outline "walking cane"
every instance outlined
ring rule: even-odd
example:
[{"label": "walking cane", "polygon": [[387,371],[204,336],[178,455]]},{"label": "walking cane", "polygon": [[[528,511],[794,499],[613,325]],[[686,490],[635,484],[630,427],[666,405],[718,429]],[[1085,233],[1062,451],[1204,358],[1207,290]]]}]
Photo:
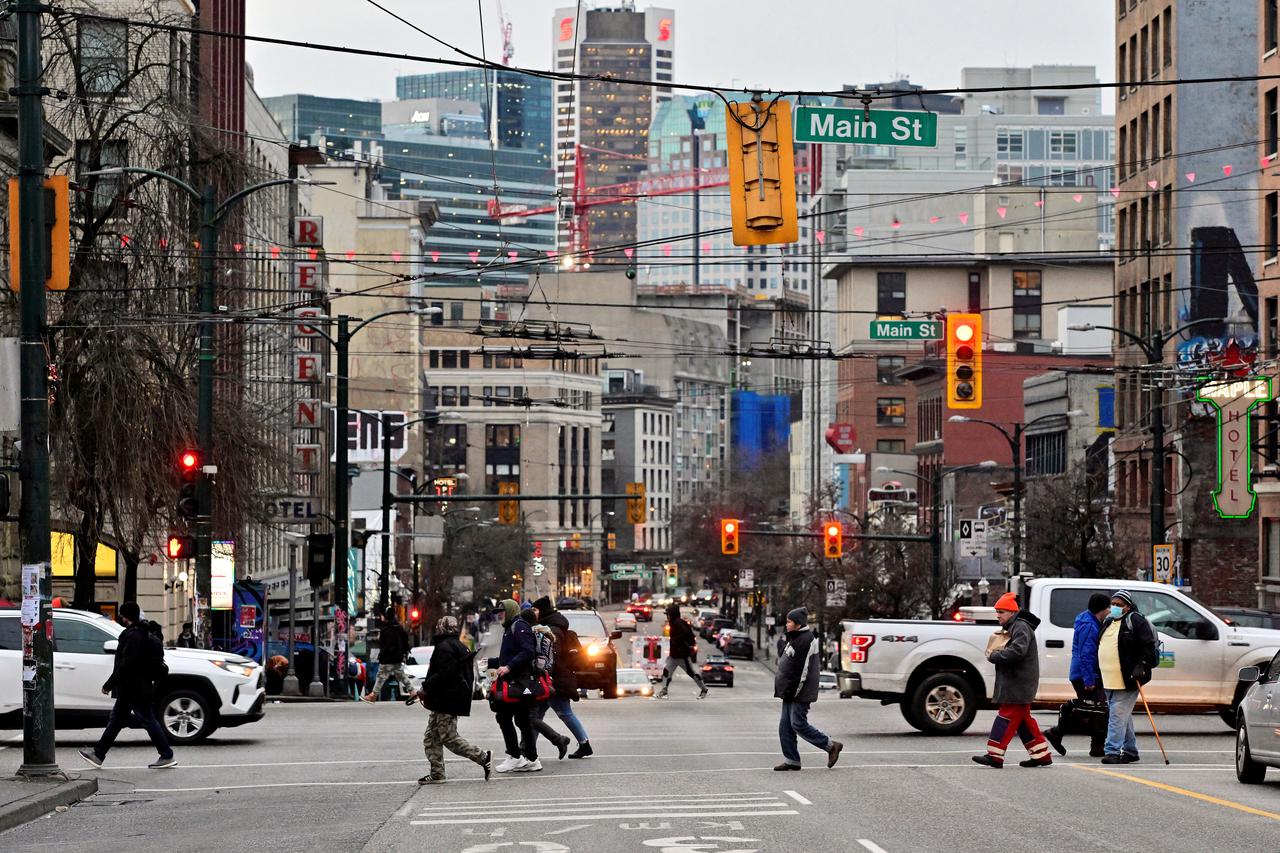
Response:
[{"label": "walking cane", "polygon": [[1143,704],[1157,742],[1163,757],[1166,765],[1170,764],[1167,754],[1163,745],[1158,731],[1156,728],[1153,717],[1143,691],[1141,683],[1138,683],[1138,691]]}]

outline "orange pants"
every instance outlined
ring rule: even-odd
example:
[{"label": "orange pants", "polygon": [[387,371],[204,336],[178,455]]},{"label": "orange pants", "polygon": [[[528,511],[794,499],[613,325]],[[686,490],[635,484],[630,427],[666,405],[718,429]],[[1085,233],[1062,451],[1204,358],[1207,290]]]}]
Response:
[{"label": "orange pants", "polygon": [[1007,747],[1016,733],[1032,758],[1038,760],[1050,760],[1049,746],[1031,713],[1031,704],[1004,704],[1000,706],[987,743],[987,754],[1002,764],[1004,760]]}]

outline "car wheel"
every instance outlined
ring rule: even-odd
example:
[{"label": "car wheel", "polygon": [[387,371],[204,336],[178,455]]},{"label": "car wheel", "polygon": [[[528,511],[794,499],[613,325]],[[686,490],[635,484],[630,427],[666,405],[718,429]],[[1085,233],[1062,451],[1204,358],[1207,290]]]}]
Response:
[{"label": "car wheel", "polygon": [[616,682],[612,682],[605,685],[601,690],[601,697],[607,699],[616,699],[619,695]]},{"label": "car wheel", "polygon": [[729,679],[725,684],[727,688],[731,688],[735,685],[732,679]]},{"label": "car wheel", "polygon": [[1228,727],[1234,730],[1237,726],[1238,720],[1238,714],[1236,708],[1220,708],[1218,712],[1221,719]]},{"label": "car wheel", "polygon": [[900,711],[905,721],[913,728],[919,731],[925,731],[923,723],[919,719],[914,713],[912,702],[905,700],[899,704]]},{"label": "car wheel", "polygon": [[[971,724],[977,712],[977,698],[969,681],[959,674],[950,672],[931,675],[922,680],[916,688],[909,701],[909,712],[919,723],[918,729],[928,735],[961,735]],[[912,717],[907,717],[909,723]]]},{"label": "car wheel", "polygon": [[196,690],[183,688],[172,691],[165,695],[158,705],[158,717],[171,743],[178,744],[195,744],[207,738],[216,728],[214,711],[206,697]]},{"label": "car wheel", "polygon": [[1238,781],[1247,784],[1258,784],[1264,781],[1266,766],[1253,761],[1249,746],[1246,725],[1241,717],[1237,728],[1235,769]]}]

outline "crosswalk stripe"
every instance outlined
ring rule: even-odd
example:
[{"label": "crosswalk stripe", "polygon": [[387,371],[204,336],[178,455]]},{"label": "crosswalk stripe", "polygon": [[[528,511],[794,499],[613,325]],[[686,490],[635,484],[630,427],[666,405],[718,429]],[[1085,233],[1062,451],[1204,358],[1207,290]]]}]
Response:
[{"label": "crosswalk stripe", "polygon": [[[553,822],[580,820],[602,820],[656,818],[705,818],[709,816],[704,812],[674,812],[666,811],[638,812],[621,811],[605,814],[600,813],[482,818],[452,818],[428,820],[411,820],[410,825],[442,825]],[[796,815],[800,813],[792,808],[787,810],[715,812],[713,818],[733,817],[762,817]]]},{"label": "crosswalk stripe", "polygon": [[649,809],[730,806],[764,808],[775,808],[789,805],[776,798],[757,800],[739,800],[703,802],[690,802],[678,800],[656,800],[642,799],[626,802],[569,804],[557,806],[545,806],[529,805],[509,806],[504,803],[488,806],[455,807],[447,804],[421,810],[416,816],[423,817],[442,815],[464,815],[473,814],[477,816],[522,813],[537,810],[548,812],[580,812],[626,808],[642,808]]},{"label": "crosswalk stripe", "polygon": [[[508,804],[520,803],[535,804],[544,804],[562,802],[574,803],[592,800],[625,800],[637,798],[635,793],[624,795],[601,795],[585,797],[557,797],[512,799],[503,797],[502,802]],[[756,791],[754,792],[729,792],[717,794],[691,794],[684,797],[688,801],[693,801],[710,798],[718,799],[751,797],[776,796],[770,791]],[[447,804],[451,806],[466,805],[490,805],[495,801],[490,800],[451,801]]]}]

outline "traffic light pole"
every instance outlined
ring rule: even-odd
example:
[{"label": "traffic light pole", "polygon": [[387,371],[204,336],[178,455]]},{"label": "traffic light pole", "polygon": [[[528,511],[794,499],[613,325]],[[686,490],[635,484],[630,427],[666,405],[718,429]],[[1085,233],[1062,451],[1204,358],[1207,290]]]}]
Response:
[{"label": "traffic light pole", "polygon": [[[19,218],[21,329],[20,372],[22,445],[19,464],[21,488],[19,526],[24,616],[22,676],[23,710],[23,760],[17,774],[28,777],[41,777],[60,773],[55,754],[53,658],[51,620],[49,472],[48,365],[44,339],[46,320],[43,181],[44,177],[43,132],[41,37],[41,4],[35,0],[17,0],[11,8],[18,26],[18,168]],[[37,607],[33,618],[28,613],[29,601]]]},{"label": "traffic light pole", "polygon": [[[198,301],[200,316],[198,331],[198,345],[197,446],[202,467],[213,464],[213,382],[215,359],[213,319],[216,297],[214,272],[217,235],[215,190],[212,185],[206,185],[201,194],[201,212]],[[205,648],[211,648],[211,579],[213,482],[211,477],[202,471],[196,479],[197,514],[195,523],[196,569],[196,586],[198,602],[197,631]]]},{"label": "traffic light pole", "polygon": [[[334,547],[333,580],[335,692],[345,694],[345,647],[348,607],[349,513],[349,444],[347,438],[349,415],[349,390],[348,385],[350,332],[348,315],[340,315],[337,319],[336,337],[332,339],[336,356],[336,421],[334,434],[335,458],[333,490],[334,500]],[[313,646],[317,670],[320,664],[320,644],[318,636],[313,636]]]}]

